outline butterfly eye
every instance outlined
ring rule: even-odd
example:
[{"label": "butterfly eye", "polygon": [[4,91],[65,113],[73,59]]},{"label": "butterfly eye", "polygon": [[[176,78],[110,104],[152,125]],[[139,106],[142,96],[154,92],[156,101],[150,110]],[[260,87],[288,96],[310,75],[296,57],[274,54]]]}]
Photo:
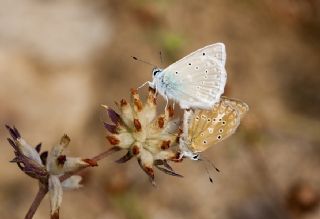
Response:
[{"label": "butterfly eye", "polygon": [[191,158],[194,160],[198,160],[199,159],[199,155],[195,155]]},{"label": "butterfly eye", "polygon": [[161,70],[156,68],[157,69],[153,69],[152,73],[154,77],[155,76],[160,72],[161,72]]}]

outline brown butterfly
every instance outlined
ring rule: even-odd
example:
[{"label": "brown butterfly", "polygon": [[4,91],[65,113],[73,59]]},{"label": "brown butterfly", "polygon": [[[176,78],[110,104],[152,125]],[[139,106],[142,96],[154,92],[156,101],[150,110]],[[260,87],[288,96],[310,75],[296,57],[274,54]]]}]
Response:
[{"label": "brown butterfly", "polygon": [[179,146],[181,151],[181,157],[187,157],[193,160],[199,160],[199,153],[204,151],[215,144],[220,142],[232,135],[236,130],[240,123],[240,121],[243,116],[249,109],[248,105],[242,101],[225,97],[221,97],[220,101],[214,105],[214,107],[210,110],[205,110],[185,111],[183,129],[183,134],[180,140]]}]

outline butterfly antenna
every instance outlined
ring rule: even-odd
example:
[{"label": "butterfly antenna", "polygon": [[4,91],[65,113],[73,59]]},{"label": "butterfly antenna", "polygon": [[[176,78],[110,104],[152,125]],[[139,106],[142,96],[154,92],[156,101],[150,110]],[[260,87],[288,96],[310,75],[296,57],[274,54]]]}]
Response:
[{"label": "butterfly antenna", "polygon": [[163,58],[161,50],[159,53],[161,64],[163,64]]},{"label": "butterfly antenna", "polygon": [[152,66],[155,68],[157,68],[157,66],[151,63],[136,57],[137,56],[131,56],[134,60],[139,61]]},{"label": "butterfly antenna", "polygon": [[220,172],[220,171],[213,163],[213,162],[208,159],[209,158],[203,157],[204,161],[205,161],[213,168],[218,172]]},{"label": "butterfly antenna", "polygon": [[[206,163],[203,163],[205,169],[208,176],[210,182],[213,183],[213,178],[211,176],[207,166]],[[204,160],[199,160],[202,161],[206,161]]]}]

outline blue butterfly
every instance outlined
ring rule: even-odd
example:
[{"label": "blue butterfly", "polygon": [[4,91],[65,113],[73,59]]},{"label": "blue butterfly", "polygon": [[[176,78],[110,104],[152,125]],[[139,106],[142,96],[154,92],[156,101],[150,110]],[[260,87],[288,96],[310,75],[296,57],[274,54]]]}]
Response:
[{"label": "blue butterfly", "polygon": [[162,95],[166,100],[171,99],[179,103],[182,109],[211,109],[220,99],[220,97],[223,93],[227,78],[225,67],[226,55],[224,43],[216,43],[202,48],[188,55],[164,69],[154,68],[152,72],[153,78],[152,82],[147,82],[151,88],[156,89],[156,91]]}]

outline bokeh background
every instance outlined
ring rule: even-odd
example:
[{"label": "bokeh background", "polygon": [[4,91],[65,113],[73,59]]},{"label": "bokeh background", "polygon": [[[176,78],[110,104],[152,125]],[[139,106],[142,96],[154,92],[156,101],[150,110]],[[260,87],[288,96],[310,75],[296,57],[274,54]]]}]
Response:
[{"label": "bokeh background", "polygon": [[[76,191],[65,192],[60,218],[131,219],[195,218],[206,219],[293,219],[298,218],[313,219],[320,218],[319,199],[320,173],[320,3],[316,0],[241,0],[171,0],[124,0],[97,0],[93,1],[77,0],[0,0],[0,118],[1,122],[0,185],[0,218],[23,218],[37,190],[37,182],[21,173],[15,165],[8,162],[14,155],[5,138],[9,136],[4,127],[5,123],[18,127],[23,136],[34,146],[41,141],[48,150],[66,132],[72,139],[68,154],[91,157],[111,146],[107,143],[102,122],[106,117],[100,104],[114,105],[114,101],[123,98],[129,98],[129,89],[140,85],[151,78],[151,67],[131,59],[132,55],[164,67],[193,51],[208,44],[224,41],[227,51],[226,67],[228,74],[226,95],[243,100],[249,104],[251,110],[243,120],[237,134],[203,153],[220,168],[221,173],[211,172],[215,182],[211,185],[202,163],[189,161],[173,165],[176,171],[184,175],[183,179],[172,177],[156,172],[157,188],[153,187],[134,159],[123,165],[112,163],[120,154],[102,161],[99,168],[91,169],[84,174],[84,188]],[[49,203],[47,197],[35,215],[36,219],[49,218]],[[160,64],[159,51],[162,51],[164,62]]]}]

